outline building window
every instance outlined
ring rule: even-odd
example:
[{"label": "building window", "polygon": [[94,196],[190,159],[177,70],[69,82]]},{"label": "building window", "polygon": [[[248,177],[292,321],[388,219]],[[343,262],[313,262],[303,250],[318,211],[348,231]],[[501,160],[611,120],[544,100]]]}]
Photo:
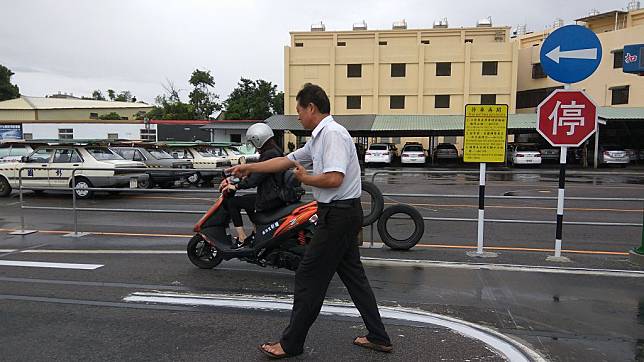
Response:
[{"label": "building window", "polygon": [[337,46],[346,46],[346,42],[342,41],[343,42],[338,41],[337,44]]},{"label": "building window", "polygon": [[296,42],[295,45],[295,47],[302,47],[305,45],[301,42]]},{"label": "building window", "polygon": [[31,133],[24,133],[23,136],[24,139],[27,140],[33,140],[33,134]]},{"label": "building window", "polygon": [[347,77],[350,78],[360,78],[361,76],[362,64],[347,64]]},{"label": "building window", "polygon": [[546,78],[546,75],[540,63],[537,63],[532,65],[532,79],[537,79]]},{"label": "building window", "polygon": [[146,141],[157,141],[156,138],[156,129],[140,129],[140,139]]},{"label": "building window", "polygon": [[361,109],[361,96],[347,96],[347,109]]},{"label": "building window", "polygon": [[450,95],[436,95],[435,98],[435,108],[450,108]]},{"label": "building window", "polygon": [[468,43],[473,43],[474,40],[472,39],[465,39],[465,41],[463,42]]},{"label": "building window", "polygon": [[230,142],[239,143],[241,143],[241,134],[230,134]]},{"label": "building window", "polygon": [[545,98],[551,94],[554,90],[564,88],[560,86],[561,87],[556,87],[536,89],[531,90],[519,91],[517,93],[517,108],[530,108],[537,107]]},{"label": "building window", "polygon": [[404,109],[405,107],[405,96],[390,96],[390,109]]},{"label": "building window", "polygon": [[73,133],[73,129],[70,129],[66,128],[64,129],[58,129],[58,139],[63,140],[70,140],[74,138]]},{"label": "building window", "polygon": [[486,105],[492,105],[496,104],[496,94],[481,94],[481,104]]},{"label": "building window", "polygon": [[118,133],[108,133],[107,136],[108,139],[111,140],[116,140],[120,137],[118,137]]},{"label": "building window", "polygon": [[449,62],[438,62],[440,63],[436,63],[436,76],[450,76],[451,74],[451,63]]},{"label": "building window", "polygon": [[421,44],[430,44],[430,41],[428,40],[421,40]]},{"label": "building window", "polygon": [[488,61],[482,63],[482,75],[497,75],[498,73],[498,62],[496,61]]},{"label": "building window", "polygon": [[612,96],[611,105],[615,105],[628,104],[629,98],[629,86],[625,86],[621,87],[617,87],[611,88],[612,94]]},{"label": "building window", "polygon": [[379,45],[383,46],[387,45],[387,41],[379,41]]},{"label": "building window", "polygon": [[93,119],[98,119],[99,116],[98,113],[90,113],[90,117],[88,118]]},{"label": "building window", "polygon": [[404,63],[394,63],[392,64],[391,65],[391,77],[405,77],[406,73],[406,64]]},{"label": "building window", "polygon": [[613,59],[614,57],[613,63],[613,67],[614,69],[623,68],[624,54],[623,50],[618,50],[613,52]]}]

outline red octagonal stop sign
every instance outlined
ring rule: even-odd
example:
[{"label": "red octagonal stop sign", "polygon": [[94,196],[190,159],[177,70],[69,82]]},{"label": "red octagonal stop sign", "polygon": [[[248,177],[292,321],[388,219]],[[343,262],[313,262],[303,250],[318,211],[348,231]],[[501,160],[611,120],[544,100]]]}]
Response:
[{"label": "red octagonal stop sign", "polygon": [[539,105],[537,110],[538,122],[537,131],[554,146],[565,146],[576,147],[580,145],[594,133],[596,129],[597,119],[597,109],[595,103],[582,91],[557,89]]}]

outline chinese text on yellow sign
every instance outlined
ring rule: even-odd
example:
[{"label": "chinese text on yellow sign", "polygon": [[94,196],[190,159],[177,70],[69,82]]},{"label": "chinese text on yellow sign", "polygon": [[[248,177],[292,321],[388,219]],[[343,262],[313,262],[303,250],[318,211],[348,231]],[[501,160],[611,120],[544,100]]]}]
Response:
[{"label": "chinese text on yellow sign", "polygon": [[508,105],[466,105],[465,124],[464,151],[464,162],[493,163],[505,162],[508,112]]}]

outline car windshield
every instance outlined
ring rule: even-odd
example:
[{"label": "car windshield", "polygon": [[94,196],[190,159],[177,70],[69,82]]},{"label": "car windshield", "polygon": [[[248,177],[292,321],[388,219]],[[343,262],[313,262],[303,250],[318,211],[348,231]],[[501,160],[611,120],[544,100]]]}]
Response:
[{"label": "car windshield", "polygon": [[236,149],[242,154],[247,155],[251,155],[256,153],[256,150],[254,146],[247,144],[243,144],[245,145],[238,146]]},{"label": "car windshield", "polygon": [[371,150],[388,150],[388,147],[386,145],[382,145],[378,144],[379,145],[372,145],[368,148]]},{"label": "car windshield", "polygon": [[198,150],[198,152],[201,156],[206,157],[216,157],[215,155],[208,150]]},{"label": "car windshield", "polygon": [[452,150],[456,149],[456,147],[454,145],[450,144],[439,144],[437,147],[437,149]]},{"label": "car windshield", "polygon": [[148,151],[151,155],[157,159],[171,159],[173,158],[170,154],[163,150],[157,149],[150,149],[152,150],[148,150]]},{"label": "car windshield", "polygon": [[423,152],[423,150],[422,146],[418,145],[413,145],[415,146],[409,146],[405,147],[403,152]]},{"label": "car windshield", "polygon": [[230,153],[237,156],[242,154],[237,150],[231,147],[232,148],[226,148],[226,150]]},{"label": "car windshield", "polygon": [[518,151],[532,151],[537,152],[539,151],[536,146],[524,145],[520,145],[515,149]]},{"label": "car windshield", "polygon": [[100,161],[107,160],[123,160],[123,157],[120,156],[109,149],[105,147],[90,147],[86,149],[95,159]]},{"label": "car windshield", "polygon": [[620,146],[616,145],[606,145],[602,147],[604,149],[602,150],[611,151],[624,151],[624,148]]}]

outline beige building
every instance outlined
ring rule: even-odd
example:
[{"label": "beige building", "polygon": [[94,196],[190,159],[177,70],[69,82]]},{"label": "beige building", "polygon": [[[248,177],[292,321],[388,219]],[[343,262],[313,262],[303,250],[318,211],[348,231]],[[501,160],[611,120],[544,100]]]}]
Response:
[{"label": "beige building", "polygon": [[[622,68],[624,56],[623,51],[624,45],[644,43],[644,9],[627,11],[613,11],[581,18],[575,21],[580,25],[585,25],[596,33],[602,45],[602,59],[599,67],[595,73],[585,80],[571,86],[576,89],[584,89],[598,106],[615,107],[644,107],[644,77],[633,74],[623,73]],[[519,45],[517,112],[535,112],[538,105],[553,89],[564,86],[545,76],[540,64],[540,53],[541,45],[547,36],[557,28],[552,28],[542,32],[517,36],[516,41]]]},{"label": "beige building", "polygon": [[385,115],[410,114],[442,115],[463,114],[465,103],[506,103],[514,113],[515,102],[518,49],[510,39],[510,27],[492,27],[489,22],[479,27],[467,28],[447,28],[438,23],[435,28],[414,30],[402,29],[367,31],[369,30],[292,32],[290,46],[285,46],[285,115],[295,115],[295,96],[303,84],[309,82],[321,85],[330,96],[332,113],[338,115],[367,114],[381,114]]},{"label": "beige building", "polygon": [[[146,113],[154,107],[144,103],[119,102],[61,98],[32,97],[22,96],[18,98],[0,102],[0,124],[15,123],[32,123],[82,121],[88,123],[102,123],[106,121],[99,121],[100,116],[114,112],[120,115],[123,121],[133,121],[140,112]],[[114,121],[109,122],[118,123]]]}]

